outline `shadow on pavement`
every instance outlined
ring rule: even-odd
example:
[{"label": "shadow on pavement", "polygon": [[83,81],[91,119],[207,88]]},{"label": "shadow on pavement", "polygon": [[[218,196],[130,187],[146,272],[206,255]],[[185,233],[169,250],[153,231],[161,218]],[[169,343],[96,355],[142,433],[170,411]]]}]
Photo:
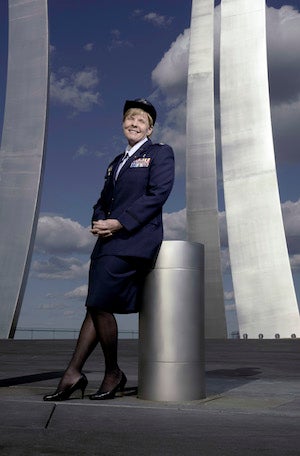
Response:
[{"label": "shadow on pavement", "polygon": [[207,392],[210,394],[220,394],[233,389],[237,388],[246,384],[252,381],[259,379],[262,372],[260,368],[254,367],[242,367],[244,368],[228,369],[219,369],[208,371],[206,372],[207,388]]},{"label": "shadow on pavement", "polygon": [[0,379],[0,387],[6,387],[23,384],[28,383],[32,383],[40,381],[52,379],[56,378],[60,378],[63,375],[64,371],[58,371],[54,372],[46,372],[42,373],[23,376],[15,377],[4,379]]}]

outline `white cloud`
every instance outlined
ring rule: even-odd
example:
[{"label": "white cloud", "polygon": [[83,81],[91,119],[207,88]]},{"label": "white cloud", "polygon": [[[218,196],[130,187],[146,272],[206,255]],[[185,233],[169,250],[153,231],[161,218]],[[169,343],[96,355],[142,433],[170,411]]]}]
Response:
[{"label": "white cloud", "polygon": [[52,301],[52,302],[40,304],[38,305],[38,309],[49,310],[57,310],[63,308],[64,304],[60,302],[54,301]]},{"label": "white cloud", "polygon": [[153,138],[158,137],[160,141],[170,144],[173,148],[175,153],[176,173],[185,173],[186,131],[186,97],[187,79],[188,59],[189,37],[190,32],[188,28],[172,43],[170,48],[164,55],[152,72],[152,80],[157,89],[152,95],[154,99],[161,100],[161,93],[163,93],[168,110],[165,121],[163,125],[159,124],[156,127]]},{"label": "white cloud", "polygon": [[86,285],[82,285],[69,292],[65,293],[65,295],[64,296],[70,299],[78,299],[82,300],[82,298],[86,298],[87,294],[88,286]]},{"label": "white cloud", "polygon": [[89,266],[89,262],[83,263],[76,258],[72,257],[58,257],[52,256],[46,260],[42,261],[38,260],[33,261],[32,268],[32,273],[37,277],[43,279],[62,279],[67,280],[87,278]]},{"label": "white cloud", "polygon": [[100,94],[96,89],[99,83],[98,71],[94,68],[87,68],[82,71],[75,72],[67,68],[61,68],[58,75],[54,73],[51,73],[50,80],[50,95],[52,100],[58,103],[74,108],[75,112],[86,112],[91,110],[96,105],[100,105]]},{"label": "white cloud", "polygon": [[73,252],[80,253],[90,253],[95,242],[95,238],[89,231],[89,227],[86,228],[80,225],[79,223],[68,218],[64,218],[57,216],[43,216],[39,218],[37,230],[35,245],[36,250],[38,251],[50,253],[69,253]]},{"label": "white cloud", "polygon": [[224,294],[224,298],[227,302],[228,301],[234,300],[234,292],[232,291],[225,291]]},{"label": "white cloud", "polygon": [[83,71],[79,71],[75,73],[73,73],[72,78],[73,82],[74,80],[74,85],[79,88],[88,89],[95,88],[99,83],[99,79],[96,68],[87,68]]},{"label": "white cloud", "polygon": [[230,262],[229,249],[227,248],[221,248],[221,269],[223,274],[231,274],[231,266]]},{"label": "white cloud", "polygon": [[84,144],[80,146],[75,153],[74,158],[82,157],[85,156],[89,155],[89,153],[87,145]]},{"label": "white cloud", "polygon": [[172,23],[174,18],[161,15],[161,14],[154,12],[145,13],[142,9],[135,9],[132,14],[132,17],[135,18],[141,19],[147,22],[148,22],[156,27],[166,27],[168,26]]},{"label": "white cloud", "polygon": [[186,209],[179,210],[181,211],[170,213],[163,213],[164,233],[164,238],[167,240],[186,240]]},{"label": "white cloud", "polygon": [[155,127],[152,140],[156,141],[166,143],[171,145],[174,151],[175,155],[175,166],[176,174],[185,174],[186,144],[186,105],[185,101],[176,106],[176,107],[169,110],[166,116],[166,119],[163,125],[158,122]]},{"label": "white cloud", "polygon": [[300,254],[295,254],[297,255],[293,255],[290,257],[290,261],[292,269],[292,270],[296,272],[296,271],[300,271]]},{"label": "white cloud", "polygon": [[109,50],[112,50],[117,48],[128,47],[132,47],[132,43],[131,43],[127,40],[122,39],[121,37],[121,33],[118,29],[115,29],[111,30],[111,41],[108,47]]},{"label": "white cloud", "polygon": [[143,14],[143,10],[141,9],[135,9],[132,14],[133,17],[137,17]]},{"label": "white cloud", "polygon": [[231,304],[226,303],[226,299],[225,301],[225,308],[226,312],[227,312],[231,311],[236,312],[236,305],[233,303],[229,303]]},{"label": "white cloud", "polygon": [[89,156],[102,157],[109,155],[109,153],[105,151],[95,150],[90,150],[86,144],[82,144],[82,145],[78,147],[73,156],[74,159],[76,159]]},{"label": "white cloud", "polygon": [[83,46],[83,49],[89,52],[93,50],[94,46],[94,43],[87,43],[87,44]]},{"label": "white cloud", "polygon": [[163,27],[167,26],[171,24],[173,20],[173,17],[167,17],[154,12],[152,12],[145,14],[143,17],[144,20],[158,27]]},{"label": "white cloud", "polygon": [[186,29],[182,35],[181,33],[171,45],[170,49],[165,53],[161,60],[157,65],[152,72],[152,80],[155,86],[159,88],[166,97],[166,102],[170,105],[176,104],[186,97],[187,72],[188,70],[188,54],[189,46],[190,30]]}]

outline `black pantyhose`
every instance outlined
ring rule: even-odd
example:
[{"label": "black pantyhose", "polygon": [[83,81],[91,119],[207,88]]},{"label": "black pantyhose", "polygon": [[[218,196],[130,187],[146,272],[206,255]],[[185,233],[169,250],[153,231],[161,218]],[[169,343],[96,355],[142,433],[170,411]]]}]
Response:
[{"label": "black pantyhose", "polygon": [[101,392],[109,391],[115,387],[121,379],[122,374],[117,362],[118,329],[116,320],[113,314],[107,312],[95,310],[88,311],[82,325],[74,353],[68,366],[58,386],[57,391],[60,391],[78,381],[81,375],[81,371],[86,361],[99,342],[103,351],[105,363],[105,375],[100,388]]},{"label": "black pantyhose", "polygon": [[117,361],[118,337],[118,328],[116,320],[113,314],[95,309],[91,313],[91,314],[98,340],[100,343],[103,351],[105,363],[105,375],[100,388],[100,392],[106,392],[112,389],[120,382],[122,374]]},{"label": "black pantyhose", "polygon": [[59,391],[77,382],[81,376],[81,371],[85,362],[93,351],[98,343],[98,340],[96,332],[93,321],[89,312],[87,312],[84,320],[82,324],[79,336],[77,342],[76,347],[70,362],[58,386],[57,390]]}]

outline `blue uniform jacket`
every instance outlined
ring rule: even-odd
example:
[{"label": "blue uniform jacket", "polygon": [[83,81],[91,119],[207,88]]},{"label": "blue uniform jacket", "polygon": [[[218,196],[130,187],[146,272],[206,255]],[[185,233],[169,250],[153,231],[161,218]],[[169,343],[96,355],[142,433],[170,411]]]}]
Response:
[{"label": "blue uniform jacket", "polygon": [[91,258],[104,255],[132,256],[151,259],[155,257],[163,240],[162,208],[170,193],[174,182],[174,155],[171,147],[164,144],[153,144],[149,139],[130,157],[122,168],[116,181],[115,174],[123,154],[116,157],[109,165],[106,173],[104,186],[99,199],[94,208],[92,221],[110,218],[117,219],[123,225],[122,229],[114,233],[112,237],[98,239]]}]

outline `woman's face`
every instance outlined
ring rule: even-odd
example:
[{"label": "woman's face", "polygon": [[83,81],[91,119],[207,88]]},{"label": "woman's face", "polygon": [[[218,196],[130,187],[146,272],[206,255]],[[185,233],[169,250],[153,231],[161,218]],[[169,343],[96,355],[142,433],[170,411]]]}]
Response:
[{"label": "woman's face", "polygon": [[135,110],[129,113],[125,117],[123,121],[123,130],[124,134],[127,139],[130,146],[134,146],[134,145],[148,136],[152,133],[153,127],[150,126],[149,121],[148,115],[144,111],[140,110]]}]

